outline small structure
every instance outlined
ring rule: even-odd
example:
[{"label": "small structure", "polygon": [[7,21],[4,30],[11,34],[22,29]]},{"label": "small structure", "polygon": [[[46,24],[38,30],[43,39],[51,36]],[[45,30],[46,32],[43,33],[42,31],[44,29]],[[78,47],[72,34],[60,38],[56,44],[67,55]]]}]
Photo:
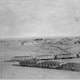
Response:
[{"label": "small structure", "polygon": [[53,60],[55,56],[53,55],[41,55],[34,57],[38,60]]},{"label": "small structure", "polygon": [[34,39],[34,41],[42,41],[44,39],[42,38],[36,38],[38,39]]},{"label": "small structure", "polygon": [[75,63],[71,62],[73,63],[66,63],[61,66],[62,69],[65,70],[78,71],[80,71],[80,63]]},{"label": "small structure", "polygon": [[55,55],[55,59],[69,59],[76,58],[76,54],[72,54],[71,53],[67,54],[61,54]]},{"label": "small structure", "polygon": [[37,62],[37,65],[35,66],[43,68],[56,69],[60,69],[61,67],[61,63],[64,63],[56,60],[45,60],[43,61],[44,60]]},{"label": "small structure", "polygon": [[35,58],[32,56],[14,56],[16,57],[12,57],[9,61],[8,59],[7,62],[18,62],[22,61],[31,60]]},{"label": "small structure", "polygon": [[77,55],[76,53],[77,58],[80,58],[80,51]]},{"label": "small structure", "polygon": [[35,67],[37,62],[37,60],[33,59],[31,60],[19,61],[19,65],[22,66],[31,67]]}]

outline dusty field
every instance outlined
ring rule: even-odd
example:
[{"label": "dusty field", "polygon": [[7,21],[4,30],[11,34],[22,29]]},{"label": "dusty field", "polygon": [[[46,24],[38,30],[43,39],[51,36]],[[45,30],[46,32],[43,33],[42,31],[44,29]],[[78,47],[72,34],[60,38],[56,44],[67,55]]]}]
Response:
[{"label": "dusty field", "polygon": [[25,78],[29,79],[27,78],[34,79],[80,79],[80,73],[78,72],[64,71],[62,70],[48,69],[34,68],[24,67],[12,66],[11,64],[7,63],[1,63],[0,61],[0,78],[1,78],[5,79],[3,78],[8,79],[16,79],[14,78],[19,79],[27,79]]},{"label": "dusty field", "polygon": [[[75,44],[74,45],[74,41],[77,41],[77,39],[73,40],[70,42],[68,40],[68,43],[66,38],[66,42],[65,42],[61,40],[61,41],[65,43],[64,45],[59,42],[51,41],[48,40],[47,42],[42,40],[43,41],[35,41],[31,40],[30,42],[30,40],[25,43],[26,44],[20,44],[25,40],[12,40],[14,41],[10,40],[9,42],[9,40],[1,42],[0,43],[0,78],[8,78],[6,79],[10,78],[12,79],[19,78],[17,79],[22,78],[22,79],[25,78],[30,78],[34,79],[32,78],[45,79],[51,78],[54,79],[52,78],[57,79],[79,79],[80,77],[80,72],[68,71],[61,70],[49,69],[33,68],[27,67],[13,66],[12,63],[6,63],[2,61],[6,60],[11,59],[11,57],[18,55],[17,56],[23,55],[21,56],[25,55],[23,56],[30,55],[34,55],[49,54],[54,54],[67,53],[69,52],[74,53],[74,54],[79,52],[79,45],[80,47],[79,43]],[[77,63],[78,62],[80,61],[76,59]]]}]

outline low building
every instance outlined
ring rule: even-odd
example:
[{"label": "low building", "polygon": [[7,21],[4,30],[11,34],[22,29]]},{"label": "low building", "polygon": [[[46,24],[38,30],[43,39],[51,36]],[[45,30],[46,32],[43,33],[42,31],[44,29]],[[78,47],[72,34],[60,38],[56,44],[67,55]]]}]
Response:
[{"label": "low building", "polygon": [[22,61],[34,59],[34,57],[32,56],[16,56],[12,58],[11,61]]},{"label": "low building", "polygon": [[41,60],[37,62],[37,67],[45,68],[56,69],[60,69],[62,64],[63,64],[63,61],[55,60]]},{"label": "low building", "polygon": [[76,54],[72,54],[68,53],[70,54],[61,54],[55,55],[55,59],[67,59],[76,58]]},{"label": "low building", "polygon": [[80,63],[75,63],[71,62],[73,63],[66,63],[62,65],[62,69],[65,70],[78,71],[80,71]]},{"label": "low building", "polygon": [[37,58],[35,59],[43,60],[54,59],[54,55],[40,55],[35,57]]}]

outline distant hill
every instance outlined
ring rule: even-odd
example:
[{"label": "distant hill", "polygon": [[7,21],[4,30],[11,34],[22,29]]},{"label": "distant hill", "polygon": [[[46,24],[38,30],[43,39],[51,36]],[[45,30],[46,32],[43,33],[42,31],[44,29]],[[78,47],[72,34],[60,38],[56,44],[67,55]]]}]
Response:
[{"label": "distant hill", "polygon": [[69,53],[74,53],[75,54],[80,52],[80,37],[66,37],[62,38],[43,38],[29,39],[20,39],[6,40],[0,40],[0,48],[4,48],[5,50],[5,48],[9,49],[18,50],[25,50],[27,53],[27,51],[32,52],[36,52],[37,54],[40,53],[51,54],[55,54],[66,53],[64,54]]}]

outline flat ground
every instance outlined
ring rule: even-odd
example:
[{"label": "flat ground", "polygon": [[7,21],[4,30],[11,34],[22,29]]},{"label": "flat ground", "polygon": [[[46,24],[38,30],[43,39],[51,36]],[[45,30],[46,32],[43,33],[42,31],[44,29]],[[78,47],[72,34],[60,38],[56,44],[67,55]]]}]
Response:
[{"label": "flat ground", "polygon": [[[54,54],[64,53],[63,52],[64,52],[62,48],[62,52],[61,53],[61,48],[59,51],[59,48],[55,48],[54,50],[54,48],[50,48],[50,45],[48,45],[46,43],[43,45],[42,46],[41,41],[39,44],[39,41],[37,45],[37,43],[32,43],[26,42],[28,43],[24,46],[19,44],[19,43],[11,41],[11,44],[10,42],[9,40],[7,43],[3,42],[3,44],[1,41],[0,46],[0,78],[11,79],[24,79],[22,78],[27,79],[25,78],[29,79],[27,78],[34,79],[32,78],[36,79],[34,78],[41,79],[80,79],[80,72],[68,71],[63,70],[49,69],[35,68],[27,67],[13,66],[12,63],[7,63],[2,61],[11,59],[11,57],[16,56],[21,56],[25,55],[23,56],[31,55],[35,55],[48,54],[52,54],[53,52],[53,55],[55,51],[58,52]],[[76,59],[77,62],[79,62],[80,60]],[[73,48],[73,50],[71,49],[72,50],[71,52],[75,51]],[[58,44],[60,43],[56,44],[56,45],[60,45]],[[77,51],[78,53],[78,49],[76,49]],[[46,46],[44,46],[45,44],[46,44]],[[10,44],[6,44],[9,43],[10,43]],[[52,44],[51,46],[53,47]],[[63,48],[64,48],[65,47],[61,47]],[[70,51],[69,49],[68,51]],[[79,44],[78,45],[79,47]],[[37,46],[34,46],[35,45]]]}]

